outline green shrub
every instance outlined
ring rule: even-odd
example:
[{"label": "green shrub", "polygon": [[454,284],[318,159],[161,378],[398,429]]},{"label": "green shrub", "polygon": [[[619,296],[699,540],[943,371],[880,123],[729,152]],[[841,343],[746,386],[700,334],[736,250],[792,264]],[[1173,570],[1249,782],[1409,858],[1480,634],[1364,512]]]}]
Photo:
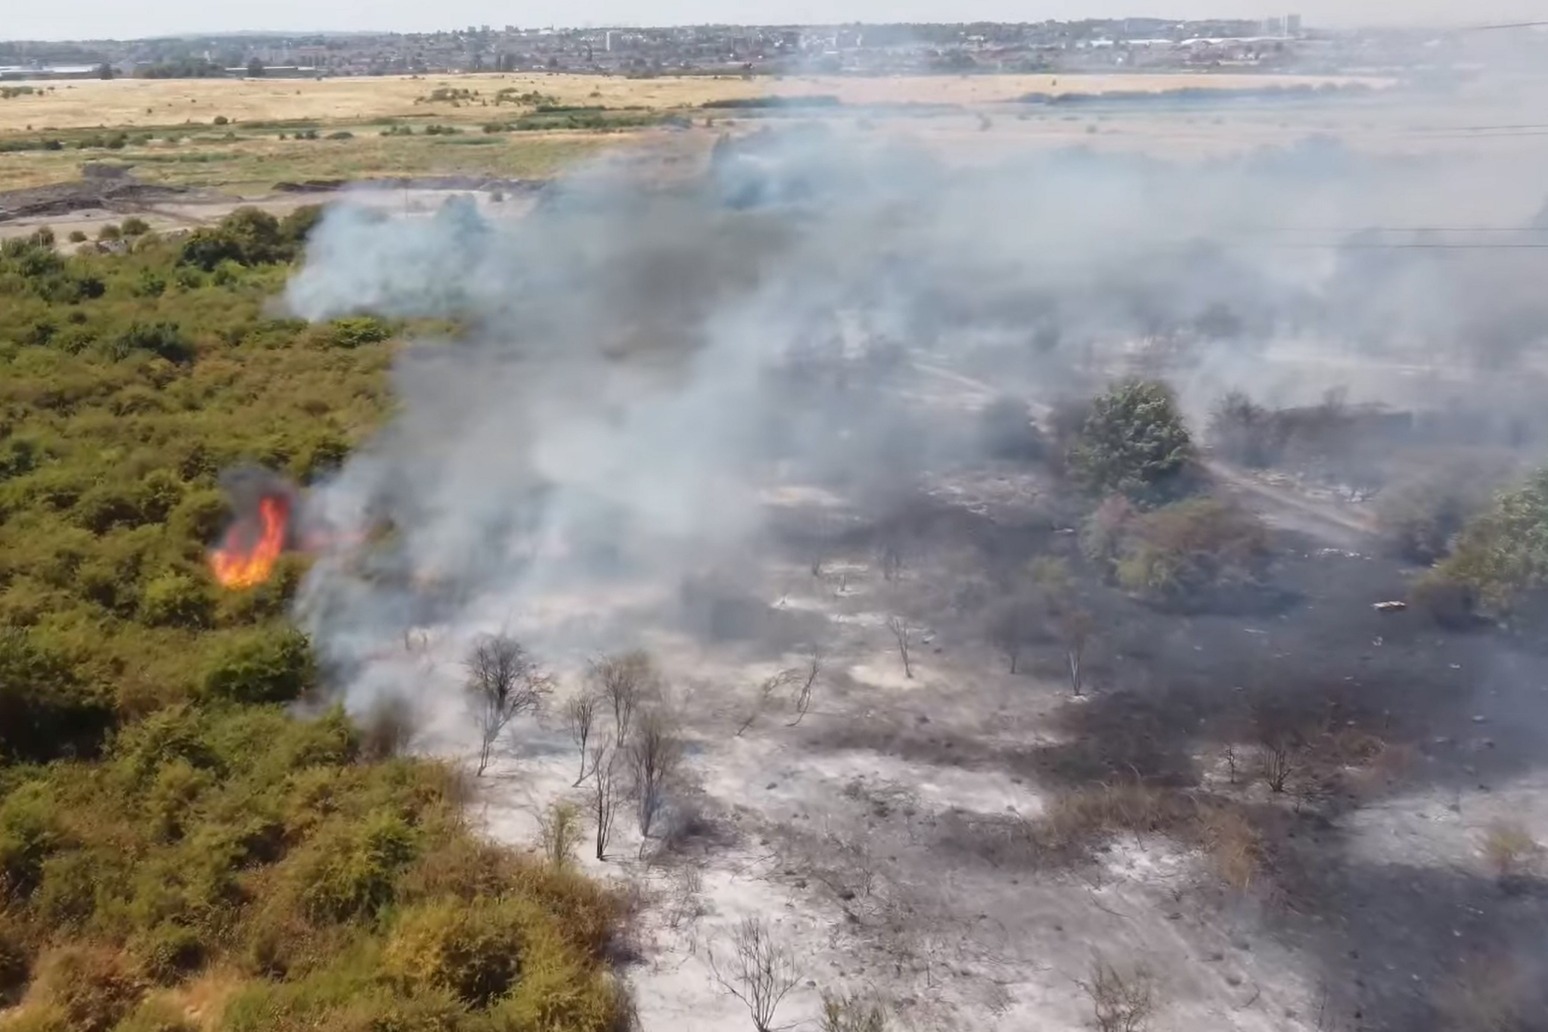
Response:
[{"label": "green shrub", "polygon": [[354,348],[387,340],[392,334],[388,326],[376,318],[368,316],[344,317],[336,320],[327,327],[323,339],[328,346],[340,348]]},{"label": "green shrub", "polygon": [[62,756],[94,754],[113,721],[112,710],[81,683],[65,659],[36,644],[30,631],[15,627],[0,629],[0,760],[46,760]]},{"label": "green shrub", "polygon": [[153,929],[139,938],[131,945],[140,969],[147,977],[158,984],[171,985],[198,971],[203,965],[207,955],[207,949],[200,935],[191,929],[173,924],[165,924]]},{"label": "green shrub", "polygon": [[1446,592],[1453,601],[1465,602],[1485,615],[1498,619],[1539,626],[1548,592],[1548,469],[1532,474],[1520,487],[1498,493],[1489,507],[1469,522],[1457,536],[1451,555],[1437,566],[1426,590],[1439,593],[1443,584],[1454,585]]},{"label": "green shrub", "polygon": [[444,900],[407,909],[399,919],[390,934],[383,957],[383,972],[411,992],[434,989],[447,991],[469,1005],[484,1007],[508,992],[522,970],[524,951],[532,930],[549,920],[529,903],[478,899],[470,902]]},{"label": "green shrub", "polygon": [[114,1032],[201,1032],[201,1026],[188,1017],[180,1007],[164,999],[148,999],[115,1027]]},{"label": "green shrub", "polygon": [[161,322],[150,324],[136,322],[114,337],[108,344],[108,354],[115,360],[123,360],[139,352],[150,353],[175,364],[182,364],[192,361],[195,355],[193,345],[186,339],[177,325],[169,322]]},{"label": "green shrub", "polygon": [[214,598],[208,585],[191,577],[177,573],[167,573],[148,583],[143,592],[140,605],[140,618],[149,626],[195,628],[206,627],[211,624],[214,608]]},{"label": "green shrub", "polygon": [[124,219],[120,225],[121,232],[124,236],[133,237],[139,236],[149,233],[151,228],[145,220],[137,216],[131,216]]},{"label": "green shrub", "polygon": [[33,781],[11,792],[0,804],[0,890],[12,899],[24,899],[32,894],[43,875],[43,863],[60,846],[60,834],[51,799],[44,785]]},{"label": "green shrub", "polygon": [[1133,516],[1122,529],[1115,571],[1120,585],[1129,591],[1158,600],[1177,600],[1215,590],[1256,583],[1269,558],[1269,532],[1258,518],[1240,508],[1213,498],[1198,498]]},{"label": "green shrub", "polygon": [[35,954],[31,935],[18,919],[7,910],[0,910],[0,1003],[13,1002],[28,983]]},{"label": "green shrub", "polygon": [[357,826],[336,824],[320,833],[299,862],[300,898],[305,914],[313,922],[335,922],[375,915],[394,900],[396,876],[414,859],[417,851],[417,837],[401,816],[379,811]]},{"label": "green shrub", "polygon": [[205,692],[213,698],[242,703],[281,703],[296,700],[313,685],[317,673],[309,640],[301,632],[288,628],[255,632],[226,647],[205,674],[204,683]]}]

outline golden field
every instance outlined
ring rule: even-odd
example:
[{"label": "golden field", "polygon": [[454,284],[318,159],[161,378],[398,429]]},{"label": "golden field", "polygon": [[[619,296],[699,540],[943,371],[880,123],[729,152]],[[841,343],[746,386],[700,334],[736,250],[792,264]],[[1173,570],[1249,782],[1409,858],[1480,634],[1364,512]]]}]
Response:
[{"label": "golden field", "polygon": [[703,76],[636,79],[572,74],[513,74],[359,77],[321,79],[79,80],[33,84],[45,92],[0,100],[0,132],[33,130],[207,124],[217,115],[239,122],[295,120],[343,123],[418,116],[482,122],[495,109],[478,103],[415,103],[440,87],[478,91],[486,100],[504,88],[544,93],[565,104],[619,107],[638,105],[654,109],[693,108],[710,101],[765,96],[833,95],[848,103],[927,103],[977,105],[1007,102],[1029,92],[1093,92],[1245,87],[1347,81],[1342,78],[1215,74],[1117,75],[1020,75],[744,78]]}]

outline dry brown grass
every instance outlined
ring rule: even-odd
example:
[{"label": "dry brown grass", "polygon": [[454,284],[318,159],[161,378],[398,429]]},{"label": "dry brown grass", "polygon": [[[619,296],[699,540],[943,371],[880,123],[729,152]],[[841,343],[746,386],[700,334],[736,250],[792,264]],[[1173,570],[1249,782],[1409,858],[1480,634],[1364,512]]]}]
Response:
[{"label": "dry brown grass", "polygon": [[1259,830],[1242,810],[1228,802],[1198,800],[1174,789],[1130,783],[1078,789],[1055,797],[1041,818],[1028,824],[1026,831],[1037,857],[1046,862],[1075,862],[1088,854],[1093,845],[1118,833],[1162,835],[1202,850],[1213,872],[1226,884],[1241,891],[1252,887],[1262,868],[1265,848]]},{"label": "dry brown grass", "polygon": [[107,160],[132,164],[136,176],[144,182],[174,186],[212,188],[245,196],[267,195],[278,182],[324,179],[351,180],[399,176],[476,175],[512,178],[544,178],[606,146],[625,144],[640,134],[573,131],[486,136],[481,134],[448,138],[415,136],[386,137],[364,132],[352,140],[284,141],[271,137],[230,141],[193,141],[177,145],[161,142],[110,152],[28,152],[0,154],[0,180],[8,190],[75,180],[82,162],[111,155]]},{"label": "dry brown grass", "polygon": [[1336,77],[1259,76],[1203,74],[1062,76],[1030,75],[739,78],[706,76],[635,79],[557,73],[547,74],[358,77],[325,79],[87,80],[41,84],[53,90],[0,102],[0,132],[26,129],[176,125],[189,121],[208,125],[216,115],[241,122],[304,119],[333,123],[432,115],[448,120],[487,121],[493,107],[414,104],[440,86],[479,91],[487,97],[504,88],[545,93],[564,104],[641,105],[656,109],[694,107],[712,100],[774,96],[835,95],[848,104],[935,103],[970,105],[1006,102],[1029,92],[1086,92],[1219,88],[1343,80]]},{"label": "dry brown grass", "polygon": [[1485,862],[1493,874],[1503,882],[1527,876],[1534,872],[1542,853],[1542,847],[1522,824],[1513,820],[1501,819],[1491,823],[1485,831],[1481,847]]}]

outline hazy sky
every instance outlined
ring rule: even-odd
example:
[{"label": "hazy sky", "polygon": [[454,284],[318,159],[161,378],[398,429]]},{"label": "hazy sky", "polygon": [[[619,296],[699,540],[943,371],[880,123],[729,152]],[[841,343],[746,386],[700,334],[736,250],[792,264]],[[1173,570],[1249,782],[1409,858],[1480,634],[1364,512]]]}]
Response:
[{"label": "hazy sky", "polygon": [[958,21],[976,19],[1011,21],[1140,15],[1175,17],[1258,17],[1297,9],[1313,24],[1418,23],[1474,24],[1548,17],[1548,0],[1203,0],[815,0],[528,0],[519,4],[497,0],[349,0],[0,0],[0,39],[128,38],[151,35],[255,29],[281,30],[366,29],[419,31],[479,24],[532,26],[605,24],[744,23],[803,23],[849,21]]}]

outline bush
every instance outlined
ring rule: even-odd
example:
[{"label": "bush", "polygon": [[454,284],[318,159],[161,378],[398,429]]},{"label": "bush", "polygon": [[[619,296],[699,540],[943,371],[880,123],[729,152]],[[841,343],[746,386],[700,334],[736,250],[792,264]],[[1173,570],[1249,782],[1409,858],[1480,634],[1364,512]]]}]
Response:
[{"label": "bush", "polygon": [[29,631],[19,628],[0,629],[0,760],[43,761],[63,756],[95,754],[113,721],[112,708],[92,695],[78,680],[66,660],[36,645]]},{"label": "bush", "polygon": [[120,226],[122,236],[133,237],[139,236],[149,233],[151,228],[145,220],[137,216],[131,216],[123,220]]},{"label": "bush", "polygon": [[547,921],[546,916],[526,903],[479,899],[471,902],[445,901],[417,906],[405,912],[393,929],[383,956],[383,972],[410,991],[445,990],[471,1006],[485,1007],[509,991],[525,964],[524,952],[534,930]]},{"label": "bush", "polygon": [[169,573],[152,581],[145,587],[140,604],[140,617],[147,625],[154,626],[194,628],[206,627],[211,624],[214,610],[214,599],[207,585],[183,574]]},{"label": "bush", "polygon": [[1451,555],[1435,568],[1424,590],[1448,602],[1465,601],[1484,615],[1517,623],[1527,622],[1535,626],[1541,617],[1542,601],[1548,589],[1548,469],[1533,474],[1518,488],[1501,492],[1485,511],[1470,521],[1458,535]]},{"label": "bush", "polygon": [[327,346],[350,349],[387,340],[391,335],[391,329],[379,320],[371,316],[344,317],[334,321],[323,332],[323,338]]},{"label": "bush", "polygon": [[989,404],[981,413],[979,435],[985,451],[992,457],[1014,461],[1033,462],[1042,458],[1047,450],[1041,433],[1033,421],[1028,405],[1020,399],[1012,396],[1001,396]]},{"label": "bush", "polygon": [[167,1000],[151,999],[142,1004],[115,1028],[113,1032],[201,1032],[201,1026],[189,1018],[179,1006]]},{"label": "bush", "polygon": [[318,923],[337,922],[377,915],[394,900],[396,878],[417,854],[417,836],[400,816],[380,811],[358,826],[337,825],[319,834],[306,855],[297,862],[301,903],[307,919]]},{"label": "bush", "polygon": [[134,942],[133,950],[140,968],[148,978],[162,985],[174,984],[198,970],[204,963],[207,953],[206,947],[200,936],[191,929],[172,924],[166,924],[153,929]]},{"label": "bush", "polygon": [[1126,590],[1157,600],[1174,600],[1211,591],[1256,583],[1269,558],[1269,535],[1261,520],[1242,509],[1214,498],[1200,498],[1170,505],[1154,511],[1135,515],[1122,530],[1115,570],[1118,581]]},{"label": "bush", "polygon": [[128,970],[121,955],[105,947],[64,946],[47,953],[40,959],[29,1000],[55,1010],[62,1015],[73,1032],[110,1032],[131,1010],[143,994],[144,984]]},{"label": "bush", "polygon": [[183,335],[179,327],[175,323],[165,322],[146,324],[136,322],[120,333],[109,343],[109,355],[116,360],[128,358],[136,352],[149,352],[176,364],[182,364],[192,361],[194,354],[193,346]]},{"label": "bush", "polygon": [[1404,479],[1383,491],[1376,503],[1376,518],[1385,549],[1398,557],[1425,564],[1433,563],[1450,554],[1452,542],[1472,518],[1488,507],[1493,493],[1509,476],[1507,465],[1490,457],[1468,455],[1433,461],[1424,472]]},{"label": "bush", "polygon": [[219,655],[205,674],[204,689],[211,698],[243,703],[285,703],[298,698],[315,684],[316,668],[310,642],[302,632],[287,628],[250,634],[229,646]]},{"label": "bush", "polygon": [[0,888],[10,899],[22,899],[31,895],[41,880],[44,863],[60,844],[61,838],[49,796],[41,784],[31,783],[11,792],[0,805]]},{"label": "bush", "polygon": [[1093,401],[1088,417],[1070,451],[1068,461],[1071,472],[1092,494],[1122,494],[1136,501],[1153,502],[1178,495],[1193,455],[1192,441],[1169,388],[1156,381],[1133,380],[1120,383]]}]

